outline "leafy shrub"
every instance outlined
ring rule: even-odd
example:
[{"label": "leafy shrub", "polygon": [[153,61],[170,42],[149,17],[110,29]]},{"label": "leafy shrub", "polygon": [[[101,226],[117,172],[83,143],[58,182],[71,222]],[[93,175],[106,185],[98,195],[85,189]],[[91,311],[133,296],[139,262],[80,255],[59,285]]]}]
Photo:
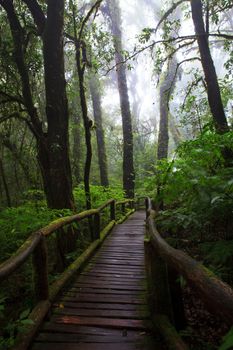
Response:
[{"label": "leafy shrub", "polygon": [[[122,200],[124,197],[124,193],[121,187],[106,187],[94,185],[90,185],[91,192],[92,208],[97,208],[101,205],[108,200],[113,198],[117,200]],[[85,210],[86,203],[84,187],[83,185],[80,185],[73,190],[74,194],[76,206],[79,212],[80,211]]]},{"label": "leafy shrub", "polygon": [[232,209],[233,205],[233,166],[225,167],[225,161],[223,155],[223,151],[227,148],[233,150],[233,133],[230,132],[224,135],[217,135],[211,132],[207,132],[196,140],[184,142],[179,148],[175,159],[171,162],[161,162],[157,168],[157,174],[154,178],[155,184],[160,186],[160,194],[154,199],[158,201],[163,200],[166,210],[160,216],[160,221],[164,228],[176,232],[181,229],[192,232],[192,234],[199,234],[201,240],[204,235],[215,233],[219,237],[228,239],[231,238],[232,231],[233,213]]}]

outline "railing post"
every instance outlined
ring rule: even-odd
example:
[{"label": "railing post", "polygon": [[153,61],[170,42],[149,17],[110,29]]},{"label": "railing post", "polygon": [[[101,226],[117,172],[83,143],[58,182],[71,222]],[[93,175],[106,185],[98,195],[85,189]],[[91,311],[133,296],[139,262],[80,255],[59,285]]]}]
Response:
[{"label": "railing post", "polygon": [[168,278],[167,266],[165,262],[158,256],[149,240],[145,240],[144,244],[145,250],[145,257],[147,277],[148,289],[148,301],[151,312],[152,319],[157,314],[164,314],[169,317],[170,320],[173,324],[173,314],[171,298],[169,287]]},{"label": "railing post", "polygon": [[148,218],[150,214],[149,211],[149,199],[147,196],[145,199],[146,214],[146,220]]},{"label": "railing post", "polygon": [[47,300],[49,297],[48,271],[48,260],[47,251],[46,240],[44,236],[41,236],[41,239],[38,245],[35,249],[33,255],[34,277],[34,283],[36,298],[38,301],[43,300]]},{"label": "railing post", "polygon": [[180,279],[180,275],[171,267],[168,266],[168,278],[171,297],[172,306],[173,310],[173,315],[175,328],[179,331],[185,329],[186,325],[184,307],[182,295],[182,291]]},{"label": "railing post", "polygon": [[115,200],[111,202],[110,207],[110,218],[112,222],[114,220],[115,222],[116,216],[116,207]]},{"label": "railing post", "polygon": [[122,203],[121,208],[122,213],[125,214],[125,203]]},{"label": "railing post", "polygon": [[95,214],[94,217],[94,240],[97,239],[101,238],[100,237],[100,214],[99,212]]}]

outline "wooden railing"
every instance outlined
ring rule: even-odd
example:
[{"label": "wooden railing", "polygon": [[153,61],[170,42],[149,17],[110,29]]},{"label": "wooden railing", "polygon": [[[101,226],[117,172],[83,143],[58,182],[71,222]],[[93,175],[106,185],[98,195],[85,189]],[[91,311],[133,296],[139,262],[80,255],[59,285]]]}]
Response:
[{"label": "wooden railing", "polygon": [[[34,290],[36,294],[37,304],[29,317],[32,321],[32,325],[28,326],[28,330],[18,341],[15,349],[19,350],[23,350],[27,349],[40,324],[47,313],[53,301],[61,289],[74,274],[81,269],[116,223],[116,208],[120,206],[120,211],[124,216],[123,220],[132,213],[134,209],[134,200],[130,199],[116,202],[113,198],[97,208],[85,211],[71,216],[60,218],[52,222],[46,226],[31,234],[30,236],[11,258],[0,264],[0,283],[10,276],[19,268],[32,256],[34,272]],[[64,271],[56,282],[49,286],[48,277],[48,258],[46,238],[50,236],[56,231],[74,223],[90,218],[93,219],[94,233],[92,242],[86,250]],[[109,221],[101,232],[101,214],[108,206],[110,210]],[[126,215],[126,208],[127,204],[131,210]]]},{"label": "wooden railing", "polygon": [[[193,259],[182,251],[171,247],[161,236],[158,232],[156,226],[156,212],[153,210],[150,198],[146,198],[147,235],[145,245],[149,286],[150,303],[157,318],[158,327],[162,332],[167,328],[162,326],[161,319],[157,316],[162,314],[167,316],[170,320],[178,329],[182,328],[183,318],[181,291],[179,284],[181,275],[185,280],[196,292],[199,297],[204,303],[208,310],[218,316],[226,324],[230,327],[233,325],[233,290],[230,286],[219,279],[209,270],[199,262]],[[176,349],[187,349],[187,346],[180,344]]]}]

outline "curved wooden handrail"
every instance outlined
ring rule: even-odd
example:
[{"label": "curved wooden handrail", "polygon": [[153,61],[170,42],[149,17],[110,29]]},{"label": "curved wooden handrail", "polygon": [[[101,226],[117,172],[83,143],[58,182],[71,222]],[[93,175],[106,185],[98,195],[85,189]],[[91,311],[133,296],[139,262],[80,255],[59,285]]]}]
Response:
[{"label": "curved wooden handrail", "polygon": [[75,222],[80,221],[84,219],[89,218],[98,214],[108,206],[111,206],[111,219],[116,216],[112,211],[114,211],[114,207],[112,207],[112,204],[117,205],[125,203],[125,204],[134,201],[130,199],[118,202],[116,202],[113,198],[96,209],[91,209],[74,215],[61,218],[53,221],[46,226],[35,232],[31,234],[31,235],[22,245],[16,252],[14,255],[2,263],[0,265],[0,282],[6,278],[22,265],[30,256],[35,250],[39,243],[42,236],[48,237],[57,230],[62,228]]},{"label": "curved wooden handrail", "polygon": [[97,209],[99,212],[103,211],[106,207],[116,202],[115,201],[114,199],[110,199],[110,200],[106,202]]},{"label": "curved wooden handrail", "polygon": [[158,232],[156,227],[155,220],[156,213],[152,208],[151,201],[148,197],[146,200],[146,208],[148,217],[147,220],[150,241],[159,256],[170,266],[185,278],[185,279],[192,287],[203,301],[209,310],[214,313],[230,326],[233,324],[233,289],[227,284],[222,281],[203,265],[186,254],[182,251],[171,247],[161,236]]},{"label": "curved wooden handrail", "polygon": [[14,255],[5,261],[0,265],[0,281],[1,281],[6,278],[22,265],[29,257],[34,251],[35,249],[38,245],[41,239],[41,234],[40,232],[36,232],[31,235],[16,252]]}]

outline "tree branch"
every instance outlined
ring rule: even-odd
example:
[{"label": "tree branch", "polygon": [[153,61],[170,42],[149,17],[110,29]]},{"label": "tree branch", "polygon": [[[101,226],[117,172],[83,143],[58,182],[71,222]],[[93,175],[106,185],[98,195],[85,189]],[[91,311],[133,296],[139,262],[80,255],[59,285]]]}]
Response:
[{"label": "tree branch", "polygon": [[186,59],[185,59],[177,63],[177,64],[174,76],[171,83],[170,87],[166,90],[165,91],[165,92],[169,92],[168,95],[168,100],[169,102],[170,98],[172,87],[176,79],[178,71],[181,65],[188,62],[197,60],[200,61],[201,61],[200,57],[194,57]]},{"label": "tree branch", "polygon": [[36,136],[37,136],[36,130],[34,128],[32,124],[28,118],[24,117],[17,112],[15,112],[11,114],[3,117],[1,115],[0,118],[0,124],[5,122],[6,121],[14,118],[22,121],[26,123],[26,124],[29,128],[35,137]]},{"label": "tree branch", "polygon": [[0,101],[0,103],[5,102],[3,103],[12,102],[17,102],[19,104],[23,104],[24,106],[24,102],[23,99],[17,96],[14,96],[7,93],[3,91],[0,91],[0,96],[4,96],[2,97],[7,98],[2,101]]},{"label": "tree branch", "polygon": [[174,3],[172,7],[167,10],[165,14],[162,17],[158,23],[155,29],[152,30],[153,33],[156,34],[160,26],[169,16],[170,15],[173,13],[178,6],[185,2],[189,1],[191,0],[181,0],[176,3]]},{"label": "tree branch", "polygon": [[[103,0],[97,0],[95,3],[88,12],[86,16],[82,22],[81,27],[79,32],[78,41],[79,43],[80,41],[81,40],[84,28],[90,17],[94,11],[95,9],[97,14],[97,12],[99,7]],[[96,14],[95,15],[96,17]]]},{"label": "tree branch", "polygon": [[33,17],[35,23],[38,29],[38,33],[40,36],[43,32],[45,27],[46,22],[46,18],[42,9],[36,0],[22,0],[27,6],[31,13]]}]

